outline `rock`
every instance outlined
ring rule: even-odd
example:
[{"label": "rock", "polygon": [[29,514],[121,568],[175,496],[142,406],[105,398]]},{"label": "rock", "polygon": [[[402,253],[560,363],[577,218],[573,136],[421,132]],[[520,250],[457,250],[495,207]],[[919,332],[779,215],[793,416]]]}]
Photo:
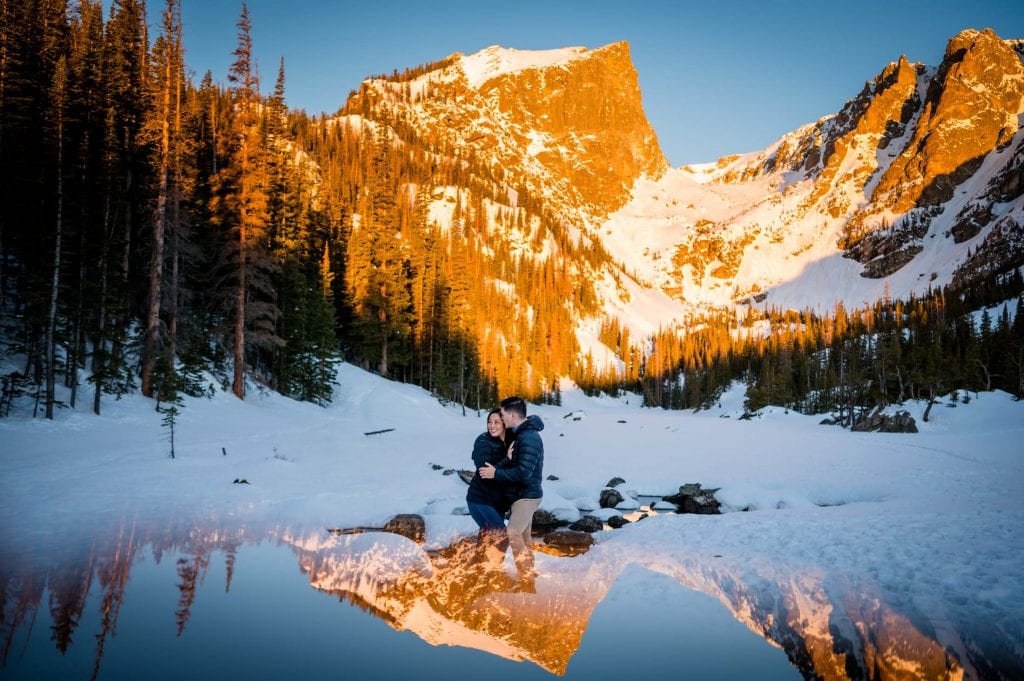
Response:
[{"label": "rock", "polygon": [[475,471],[463,470],[458,470],[457,473],[460,479],[467,484],[469,484],[475,475]]},{"label": "rock", "polygon": [[851,430],[857,432],[914,433],[918,432],[914,418],[907,411],[903,410],[891,415],[876,413],[869,414],[862,416],[856,420]]},{"label": "rock", "polygon": [[627,524],[630,524],[630,521],[626,520],[623,516],[619,515],[615,515],[608,519],[608,525],[617,530]]},{"label": "rock", "polygon": [[620,477],[614,477],[606,483],[606,487],[610,488],[614,488],[618,485],[625,483],[625,480]]},{"label": "rock", "polygon": [[569,530],[579,532],[595,532],[602,531],[604,528],[603,522],[592,516],[584,516],[577,521],[569,525]]},{"label": "rock", "polygon": [[442,465],[436,464],[432,464],[431,466],[432,470],[440,470],[444,467]]},{"label": "rock", "polygon": [[423,541],[425,533],[425,522],[422,516],[415,514],[399,514],[390,519],[382,529],[384,531],[394,533],[408,538],[420,543]]},{"label": "rock", "polygon": [[613,508],[623,501],[623,497],[617,490],[611,489],[606,489],[601,492],[599,499],[600,508]]},{"label": "rock", "polygon": [[544,535],[558,528],[567,526],[569,521],[561,520],[551,513],[544,510],[538,510],[534,512],[532,523],[532,535]]},{"label": "rock", "polygon": [[447,469],[443,471],[442,475],[447,476],[453,475],[456,471],[453,469]]},{"label": "rock", "polygon": [[663,501],[676,505],[679,513],[706,514],[720,514],[720,504],[714,496],[715,489],[704,489],[698,484],[690,483],[680,486],[678,494],[663,496]]},{"label": "rock", "polygon": [[548,475],[547,478],[547,480],[552,481],[556,481],[560,479],[557,476],[553,475]]},{"label": "rock", "polygon": [[571,531],[571,530],[566,531],[549,532],[543,536],[544,543],[548,546],[556,549],[565,555],[578,555],[587,551],[594,542],[592,535],[587,532]]},{"label": "rock", "polygon": [[720,514],[720,504],[713,496],[709,495],[700,495],[702,496],[688,497],[680,507],[679,513],[704,514]]}]

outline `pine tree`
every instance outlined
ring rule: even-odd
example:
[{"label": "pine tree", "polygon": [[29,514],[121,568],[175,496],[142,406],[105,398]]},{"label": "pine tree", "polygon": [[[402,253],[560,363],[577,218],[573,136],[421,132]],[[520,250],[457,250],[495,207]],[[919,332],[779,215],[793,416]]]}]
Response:
[{"label": "pine tree", "polygon": [[228,131],[225,137],[225,163],[214,178],[215,191],[212,203],[215,221],[227,230],[233,291],[231,295],[233,323],[232,352],[233,365],[232,392],[240,399],[244,399],[247,352],[249,347],[271,347],[282,342],[274,331],[274,323],[279,313],[274,300],[274,291],[269,278],[273,265],[267,252],[267,170],[260,124],[260,103],[257,79],[252,63],[251,23],[244,2],[238,26],[238,43],[228,78],[234,85],[232,96],[234,105]]},{"label": "pine tree", "polygon": [[169,205],[174,202],[171,196],[172,177],[176,172],[172,150],[177,148],[175,120],[181,117],[175,109],[178,105],[177,80],[181,70],[179,50],[181,29],[179,15],[178,0],[168,0],[162,18],[162,34],[154,47],[154,77],[151,81],[156,105],[151,121],[152,133],[157,141],[157,200],[152,222],[151,251],[149,269],[149,297],[142,353],[141,384],[142,393],[149,398],[153,395],[153,373],[160,347],[160,323],[163,295],[165,236],[168,231]]}]

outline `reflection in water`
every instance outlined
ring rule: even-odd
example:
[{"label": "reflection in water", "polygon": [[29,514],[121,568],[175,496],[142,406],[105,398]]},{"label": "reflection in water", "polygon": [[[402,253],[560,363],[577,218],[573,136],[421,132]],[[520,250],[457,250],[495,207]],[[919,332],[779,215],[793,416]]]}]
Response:
[{"label": "reflection in water", "polygon": [[[48,635],[54,651],[63,656],[73,647],[90,649],[91,669],[81,669],[78,678],[99,678],[106,645],[115,634],[132,567],[149,554],[157,564],[167,555],[174,560],[177,596],[172,610],[152,617],[173,619],[178,637],[184,634],[214,554],[223,557],[225,593],[231,590],[239,548],[271,540],[293,551],[312,588],[363,609],[398,630],[411,632],[430,644],[474,649],[512,660],[527,660],[552,673],[565,674],[595,610],[628,564],[638,564],[719,600],[741,623],[783,650],[805,679],[980,679],[1022,678],[1024,671],[1020,642],[977,628],[984,623],[930,622],[906,603],[892,604],[869,584],[853,583],[831,574],[790,574],[769,565],[740,569],[715,561],[676,562],[657,556],[619,555],[610,544],[573,558],[537,555],[537,577],[518,573],[503,545],[466,538],[438,550],[427,550],[411,539],[384,531],[342,536],[277,528],[144,524],[129,520],[106,532],[100,532],[61,553],[4,550],[0,558],[0,673],[33,636]],[[687,611],[672,614],[685,620]]]},{"label": "reflection in water", "polygon": [[510,659],[529,660],[556,674],[563,674],[579,644],[591,613],[607,592],[616,575],[596,572],[583,560],[575,564],[579,569],[551,571],[534,578],[527,568],[506,567],[506,548],[498,542],[465,538],[439,551],[427,552],[412,541],[396,535],[379,533],[325,538],[318,535],[290,539],[314,588],[356,604],[390,623],[395,629],[412,631],[429,643],[475,648]]}]

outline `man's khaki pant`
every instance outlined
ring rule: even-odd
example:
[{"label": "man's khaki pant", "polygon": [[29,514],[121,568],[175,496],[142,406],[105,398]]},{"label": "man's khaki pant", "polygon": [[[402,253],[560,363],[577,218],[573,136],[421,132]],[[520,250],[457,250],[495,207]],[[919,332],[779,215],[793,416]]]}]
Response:
[{"label": "man's khaki pant", "polygon": [[528,547],[532,549],[532,539],[531,535],[533,514],[539,507],[542,500],[538,499],[520,499],[513,503],[507,527],[508,539],[515,555],[519,555]]}]

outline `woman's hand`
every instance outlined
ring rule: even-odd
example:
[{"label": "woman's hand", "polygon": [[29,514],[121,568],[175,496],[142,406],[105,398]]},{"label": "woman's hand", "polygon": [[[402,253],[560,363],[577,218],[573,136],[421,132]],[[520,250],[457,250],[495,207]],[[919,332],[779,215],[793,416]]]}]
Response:
[{"label": "woman's hand", "polygon": [[513,453],[515,446],[516,442],[513,442],[509,447],[507,454],[507,458],[511,461],[513,457]]},{"label": "woman's hand", "polygon": [[487,462],[484,466],[478,469],[478,473],[481,479],[493,479],[495,475],[495,469],[493,465]]}]

